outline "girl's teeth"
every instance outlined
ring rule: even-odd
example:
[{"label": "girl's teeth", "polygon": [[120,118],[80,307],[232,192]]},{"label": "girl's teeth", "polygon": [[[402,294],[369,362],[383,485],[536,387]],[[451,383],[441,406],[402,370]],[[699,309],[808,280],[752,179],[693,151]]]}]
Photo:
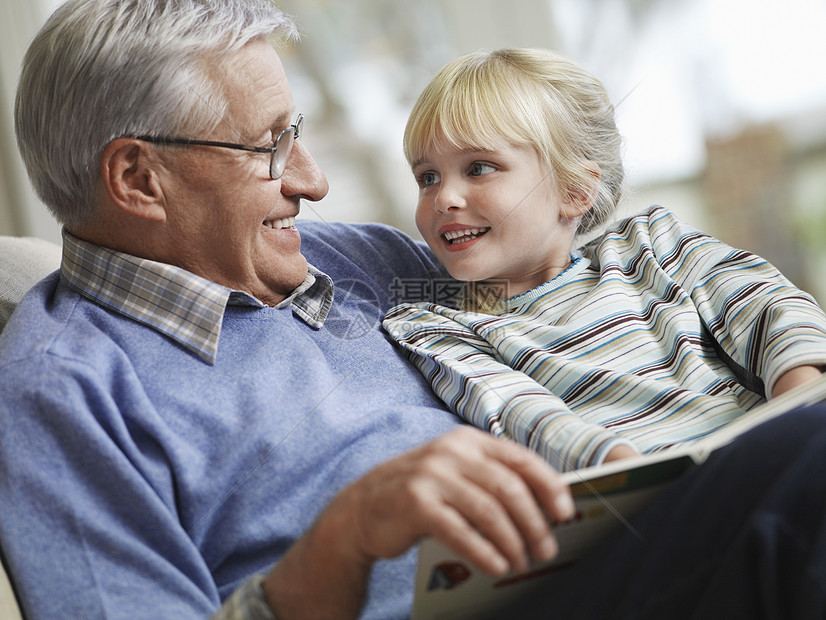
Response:
[{"label": "girl's teeth", "polygon": [[455,230],[444,233],[444,238],[450,243],[460,243],[469,241],[478,237],[488,232],[489,228],[470,228],[462,230]]}]

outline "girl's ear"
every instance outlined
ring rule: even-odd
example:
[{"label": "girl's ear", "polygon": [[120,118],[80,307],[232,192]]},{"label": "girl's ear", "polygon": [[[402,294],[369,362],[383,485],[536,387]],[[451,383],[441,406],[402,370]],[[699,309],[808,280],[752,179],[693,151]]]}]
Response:
[{"label": "girl's ear", "polygon": [[587,180],[577,187],[568,188],[567,193],[564,197],[562,210],[564,216],[570,219],[577,218],[583,215],[591,209],[597,197],[599,190],[599,184],[601,172],[597,163],[586,161],[581,163],[586,169],[588,173],[586,177]]},{"label": "girl's ear", "polygon": [[115,206],[128,214],[149,220],[162,221],[166,216],[163,192],[158,180],[157,166],[159,162],[150,151],[150,147],[145,142],[130,138],[118,138],[107,145],[101,159],[101,176],[106,194]]}]

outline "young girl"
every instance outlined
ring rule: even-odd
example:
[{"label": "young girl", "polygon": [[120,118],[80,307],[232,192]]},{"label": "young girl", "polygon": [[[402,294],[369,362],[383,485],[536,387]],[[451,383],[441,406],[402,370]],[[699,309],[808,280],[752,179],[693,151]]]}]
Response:
[{"label": "young girl", "polygon": [[465,56],[444,67],[422,93],[411,114],[404,136],[405,153],[420,188],[416,219],[421,234],[453,277],[470,283],[457,307],[423,304],[398,306],[387,314],[383,326],[405,348],[441,398],[462,418],[495,434],[508,436],[538,451],[560,470],[574,469],[696,440],[774,395],[819,376],[826,361],[826,316],[811,297],[792,286],[778,271],[759,257],[730,247],[683,224],[668,210],[656,206],[611,228],[596,240],[575,251],[575,238],[598,227],[612,215],[619,199],[624,175],[613,107],[598,80],[562,56],[541,50],[502,50]]}]

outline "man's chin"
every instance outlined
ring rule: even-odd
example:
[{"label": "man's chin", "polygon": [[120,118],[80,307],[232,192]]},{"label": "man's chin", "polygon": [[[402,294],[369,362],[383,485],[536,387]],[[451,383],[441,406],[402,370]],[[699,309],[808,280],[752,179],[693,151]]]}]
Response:
[{"label": "man's chin", "polygon": [[293,257],[286,258],[282,257],[277,263],[268,280],[269,287],[273,293],[285,298],[292,294],[295,290],[305,282],[309,271],[308,263],[305,257],[301,254],[297,254]]}]

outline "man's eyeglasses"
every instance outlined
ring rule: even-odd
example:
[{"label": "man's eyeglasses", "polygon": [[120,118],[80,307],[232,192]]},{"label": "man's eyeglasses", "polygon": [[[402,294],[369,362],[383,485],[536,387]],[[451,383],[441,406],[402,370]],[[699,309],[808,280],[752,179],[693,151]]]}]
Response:
[{"label": "man's eyeglasses", "polygon": [[202,146],[226,148],[258,153],[270,153],[271,157],[269,170],[271,179],[276,180],[282,176],[294,141],[300,137],[302,132],[304,119],[303,115],[299,114],[294,124],[281,131],[276,138],[272,147],[257,147],[225,142],[201,140],[173,137],[137,136],[133,138],[156,144],[166,144],[190,146]]}]

